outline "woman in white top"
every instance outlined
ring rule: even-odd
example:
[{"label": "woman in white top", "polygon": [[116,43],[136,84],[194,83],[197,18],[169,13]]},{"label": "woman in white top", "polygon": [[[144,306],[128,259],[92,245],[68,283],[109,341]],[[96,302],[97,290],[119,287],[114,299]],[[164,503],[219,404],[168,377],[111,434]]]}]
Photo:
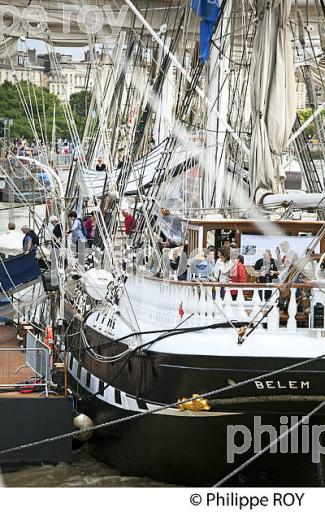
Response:
[{"label": "woman in white top", "polygon": [[223,283],[228,283],[232,275],[232,271],[234,264],[232,260],[230,260],[230,253],[228,248],[221,248],[220,250],[219,257],[216,263],[214,270],[214,277],[218,282]]}]

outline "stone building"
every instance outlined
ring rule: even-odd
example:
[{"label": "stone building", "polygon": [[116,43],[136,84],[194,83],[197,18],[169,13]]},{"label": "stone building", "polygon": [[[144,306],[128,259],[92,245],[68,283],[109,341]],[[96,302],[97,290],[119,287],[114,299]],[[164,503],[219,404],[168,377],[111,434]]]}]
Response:
[{"label": "stone building", "polygon": [[80,61],[73,60],[72,55],[61,54],[57,53],[56,56],[56,67],[53,67],[48,54],[40,56],[44,63],[48,86],[49,91],[64,100],[69,100],[72,94],[79,92],[86,89],[91,90],[93,86],[93,80],[92,75],[89,71],[89,62],[87,58],[87,53],[85,53],[84,59]]},{"label": "stone building", "polygon": [[8,57],[0,58],[0,84],[3,84],[6,80],[14,84],[15,80],[21,81],[25,80],[31,82],[40,87],[48,87],[48,82],[44,65],[37,55],[35,49],[28,49],[28,51],[26,52],[18,50],[16,55],[11,58]]},{"label": "stone building", "polygon": [[35,49],[28,49],[27,52],[18,50],[16,55],[13,57],[0,58],[0,85],[6,81],[14,83],[15,79],[19,81],[29,81],[37,86],[47,88],[49,92],[55,94],[63,100],[69,100],[71,95],[87,88],[91,90],[93,86],[93,78],[91,73],[89,73],[89,58],[86,52],[82,61],[73,60],[72,55],[56,54],[57,68],[53,68],[48,54],[37,54]]}]

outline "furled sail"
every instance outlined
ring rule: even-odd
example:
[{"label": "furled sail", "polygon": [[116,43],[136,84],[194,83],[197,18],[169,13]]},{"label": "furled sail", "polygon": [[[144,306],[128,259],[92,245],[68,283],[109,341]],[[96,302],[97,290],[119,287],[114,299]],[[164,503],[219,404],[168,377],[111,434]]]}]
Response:
[{"label": "furled sail", "polygon": [[291,48],[289,20],[291,9],[291,0],[255,0],[256,11],[259,19],[252,55],[251,86],[251,100],[253,125],[250,161],[250,177],[251,195],[256,203],[260,203],[264,195],[268,193],[283,193],[284,187],[285,174],[282,164],[282,154],[286,147],[295,118],[296,110],[296,97],[293,56]]}]

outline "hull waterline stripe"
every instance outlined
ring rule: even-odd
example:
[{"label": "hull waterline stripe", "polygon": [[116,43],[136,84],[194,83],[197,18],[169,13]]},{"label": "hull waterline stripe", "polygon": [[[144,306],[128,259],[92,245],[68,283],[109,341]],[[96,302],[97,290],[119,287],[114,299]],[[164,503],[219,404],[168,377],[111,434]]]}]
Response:
[{"label": "hull waterline stripe", "polygon": [[[107,403],[108,404],[126,411],[141,412],[148,410],[153,410],[162,406],[152,403],[148,403],[141,399],[138,399],[126,393],[111,386],[105,388],[103,395],[99,394],[100,389],[100,385],[104,384],[106,387],[106,383],[87,371],[84,367],[81,368],[80,377],[78,377],[78,362],[73,356],[72,367],[70,369],[70,362],[72,354],[68,351],[67,356],[67,362],[68,370],[72,377],[87,391],[93,394],[97,394],[96,398]],[[210,412],[206,411],[202,412],[195,412],[187,411],[181,412],[173,408],[167,409],[156,413],[162,415],[167,415],[181,417],[193,417],[208,418],[214,416],[241,415],[241,412]],[[86,384],[87,374],[90,375],[90,384],[88,389]]]}]

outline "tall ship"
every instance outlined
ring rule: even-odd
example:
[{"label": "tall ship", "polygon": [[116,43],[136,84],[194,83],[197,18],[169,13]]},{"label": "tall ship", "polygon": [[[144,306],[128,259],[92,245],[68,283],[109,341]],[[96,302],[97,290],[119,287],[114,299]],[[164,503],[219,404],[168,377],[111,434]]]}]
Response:
[{"label": "tall ship", "polygon": [[[93,454],[127,475],[148,476],[158,481],[182,485],[324,485],[321,432],[324,426],[325,328],[325,198],[324,194],[325,142],[323,119],[325,30],[323,1],[317,1],[313,10],[306,1],[274,0],[215,0],[145,4],[128,1],[115,3],[124,17],[113,40],[105,38],[105,26],[98,40],[88,33],[89,65],[95,78],[84,134],[79,137],[69,102],[64,108],[76,146],[68,176],[63,179],[46,157],[20,159],[25,168],[33,167],[46,173],[50,182],[42,186],[47,214],[44,221],[38,220],[40,272],[14,283],[16,256],[2,261],[0,274],[6,281],[3,296],[16,295],[13,310],[38,328],[51,327],[54,335],[53,356],[64,358],[77,411],[93,420],[91,442]],[[62,80],[54,48],[65,40],[56,20],[48,19],[48,41],[53,67]],[[79,240],[77,249],[70,236],[71,219],[83,230],[85,217],[93,221],[93,236]],[[35,284],[35,303],[23,304],[25,285]],[[70,20],[75,42],[85,39],[72,13]],[[62,230],[60,238],[55,237],[48,219],[55,214]],[[303,90],[309,110],[298,110],[298,94]],[[42,2],[50,14],[53,2]],[[317,431],[318,451],[312,440]]]}]

